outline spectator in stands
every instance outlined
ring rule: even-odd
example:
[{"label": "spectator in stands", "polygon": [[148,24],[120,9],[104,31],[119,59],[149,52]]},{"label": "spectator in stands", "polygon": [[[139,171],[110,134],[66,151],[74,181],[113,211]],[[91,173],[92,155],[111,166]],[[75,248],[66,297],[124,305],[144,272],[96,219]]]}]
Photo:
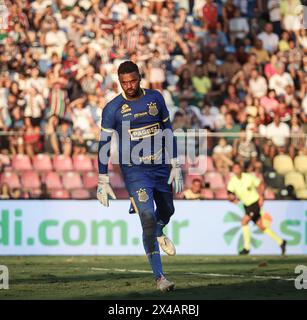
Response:
[{"label": "spectator in stands", "polygon": [[298,32],[301,28],[301,26],[299,14],[301,9],[302,9],[300,0],[281,0],[280,3],[280,12],[282,16],[282,20],[283,28],[288,31],[292,31],[296,32],[297,35],[299,33]]},{"label": "spectator in stands", "polygon": [[267,82],[265,78],[259,74],[257,69],[253,69],[251,73],[251,77],[249,81],[249,93],[255,98],[261,98],[267,95]]},{"label": "spectator in stands", "polygon": [[203,100],[204,95],[206,95],[211,88],[212,84],[210,79],[205,75],[204,76],[203,67],[200,65],[196,67],[195,72],[195,76],[192,77],[192,80],[193,88],[197,95],[200,100]]},{"label": "spectator in stands", "polygon": [[10,189],[8,184],[7,183],[3,183],[1,186],[0,198],[1,200],[10,199]]},{"label": "spectator in stands", "polygon": [[267,155],[272,159],[273,159],[276,154],[284,153],[288,150],[288,146],[290,133],[290,129],[288,125],[287,124],[280,121],[280,117],[278,113],[277,112],[274,116],[274,121],[268,125],[267,124],[266,131],[266,137],[270,140],[268,144],[264,145],[264,150]]},{"label": "spectator in stands", "polygon": [[235,124],[232,115],[229,113],[228,112],[225,116],[225,123],[224,127],[220,129],[220,132],[224,133],[226,137],[225,136],[226,141],[230,144],[235,140],[235,135],[232,135],[240,132],[240,126],[237,124]]},{"label": "spectator in stands", "polygon": [[269,14],[270,20],[273,26],[273,32],[277,34],[278,35],[280,35],[281,31],[281,19],[280,4],[280,0],[269,0],[268,3]]},{"label": "spectator in stands", "polygon": [[67,41],[67,37],[64,31],[63,31],[59,29],[57,21],[53,18],[49,16],[46,16],[46,21],[50,24],[50,28],[47,32],[43,37],[43,44],[47,47],[46,52],[50,59],[52,53],[56,53],[60,56],[62,55],[64,47]]},{"label": "spectator in stands", "polygon": [[13,188],[10,193],[10,198],[13,199],[17,200],[18,199],[28,199],[29,197],[29,196],[28,192],[24,191],[20,190],[22,189],[17,188]]},{"label": "spectator in stands", "polygon": [[289,150],[289,155],[290,155],[292,159],[294,159],[296,155],[300,154],[304,147],[305,140],[303,134],[304,136],[304,132],[300,124],[300,120],[298,116],[294,114],[291,118],[290,125],[290,132],[291,136]]},{"label": "spectator in stands", "polygon": [[247,165],[254,164],[257,160],[257,152],[256,147],[252,140],[252,136],[249,134],[247,134],[245,130],[241,130],[240,133],[240,137],[234,141],[234,148],[233,153],[235,157],[236,162],[240,163],[241,167],[245,167],[245,169]]},{"label": "spectator in stands", "polygon": [[230,37],[232,45],[235,45],[237,40],[241,41],[246,37],[249,32],[249,27],[248,23],[247,18],[241,16],[241,11],[237,8],[234,13],[234,17],[230,19],[229,24],[229,29]]},{"label": "spectator in stands", "polygon": [[256,55],[258,64],[262,65],[270,61],[270,59],[268,51],[263,48],[263,41],[260,39],[256,39],[253,47],[250,52]]},{"label": "spectator in stands", "polygon": [[74,130],[74,134],[71,136],[73,151],[73,157],[74,155],[85,154],[86,152],[86,142],[83,136],[82,132],[80,128],[78,128]]},{"label": "spectator in stands", "polygon": [[270,23],[266,23],[264,30],[264,31],[259,34],[258,37],[263,43],[263,48],[271,54],[272,54],[277,50],[279,41],[279,38],[277,34],[273,33],[273,25]]},{"label": "spectator in stands", "polygon": [[269,87],[270,89],[274,89],[278,97],[280,95],[285,95],[286,93],[285,88],[286,90],[287,85],[289,85],[293,86],[294,82],[291,76],[288,72],[285,72],[285,66],[283,63],[279,63],[276,65],[276,69],[277,73],[272,76],[269,81]]},{"label": "spectator in stands", "polygon": [[222,13],[224,24],[224,31],[227,32],[229,31],[229,21],[235,16],[236,6],[234,5],[233,0],[226,0],[226,2],[224,6],[223,5]]},{"label": "spectator in stands", "polygon": [[207,30],[211,29],[210,30],[214,29],[214,31],[217,27],[218,17],[218,12],[216,4],[211,0],[207,0],[202,10],[203,12],[203,19],[204,29]]},{"label": "spectator in stands", "polygon": [[182,198],[186,200],[199,200],[203,198],[201,194],[202,182],[200,179],[196,178],[192,180],[192,184],[191,187],[184,191],[181,197]]},{"label": "spectator in stands", "polygon": [[[101,110],[109,100],[120,94],[116,71],[118,64],[124,60],[131,59],[139,65],[143,78],[142,86],[160,89],[166,99],[174,127],[186,131],[191,128],[206,128],[212,131],[238,133],[241,127],[249,132],[260,133],[265,137],[267,130],[275,132],[281,129],[272,122],[275,113],[279,115],[280,121],[291,126],[291,133],[307,132],[307,59],[304,55],[307,47],[307,30],[299,29],[298,18],[299,0],[275,0],[263,1],[218,0],[174,1],[155,0],[149,1],[125,1],[121,0],[91,1],[62,0],[54,2],[48,0],[14,1],[7,0],[13,18],[9,22],[9,30],[1,30],[0,39],[0,131],[8,136],[0,135],[0,150],[7,150],[8,154],[47,152],[53,154],[80,154],[95,151],[95,137],[99,136]],[[260,151],[271,155],[282,150],[272,142],[273,148],[254,139]],[[293,157],[299,153],[307,153],[307,147],[300,146],[295,138],[287,150]],[[227,142],[235,151],[234,138],[227,137]],[[63,118],[71,121],[70,125],[58,121]],[[287,136],[285,126],[282,122],[282,132]],[[273,133],[272,140],[279,139]],[[38,140],[38,131],[43,134]],[[32,126],[26,118],[31,118]]]},{"label": "spectator in stands", "polygon": [[216,128],[216,117],[212,112],[209,105],[205,105],[202,111],[201,126],[203,128],[205,128],[211,131],[214,131]]},{"label": "spectator in stands", "polygon": [[32,158],[33,157],[35,153],[39,153],[42,149],[41,137],[40,132],[40,127],[36,125],[32,119],[33,118],[27,117],[25,119],[24,138],[23,136],[25,151],[28,156]]},{"label": "spectator in stands", "polygon": [[274,75],[277,73],[277,65],[278,59],[277,55],[272,55],[269,62],[265,65],[264,71],[265,75],[266,76],[268,80]]},{"label": "spectator in stands", "polygon": [[26,107],[25,105],[24,116],[26,117],[30,117],[32,118],[34,123],[38,125],[40,124],[40,121],[43,113],[45,109],[45,102],[42,95],[41,95],[38,90],[34,85],[27,90],[27,94],[25,95]]},{"label": "spectator in stands", "polygon": [[289,46],[289,40],[290,36],[288,32],[287,31],[283,31],[285,32],[282,32],[281,40],[279,42],[278,47],[280,52],[282,52],[289,51],[290,47]]},{"label": "spectator in stands", "polygon": [[72,142],[71,138],[72,132],[72,123],[69,119],[62,118],[59,123],[59,127],[57,131],[57,139],[60,150],[60,153],[69,156],[72,154]]},{"label": "spectator in stands", "polygon": [[53,154],[59,155],[60,153],[60,148],[58,139],[56,134],[57,128],[59,121],[58,117],[52,114],[49,118],[45,127],[44,133],[45,133],[44,139],[45,149],[48,153]]},{"label": "spectator in stands", "polygon": [[227,144],[227,140],[224,138],[220,138],[217,145],[213,148],[213,159],[218,172],[219,172],[225,176],[229,173],[229,170],[233,163],[231,159],[232,159],[233,148],[231,144]]},{"label": "spectator in stands", "polygon": [[163,84],[165,80],[165,66],[163,61],[161,58],[159,50],[155,50],[153,54],[153,58],[150,60],[149,65],[150,70],[149,81],[150,84],[152,89],[154,89],[162,91],[163,89]]},{"label": "spectator in stands", "polygon": [[260,100],[260,104],[264,109],[266,113],[271,115],[272,114],[277,111],[279,104],[279,103],[276,97],[276,93],[275,90],[269,90],[267,95],[262,97]]}]

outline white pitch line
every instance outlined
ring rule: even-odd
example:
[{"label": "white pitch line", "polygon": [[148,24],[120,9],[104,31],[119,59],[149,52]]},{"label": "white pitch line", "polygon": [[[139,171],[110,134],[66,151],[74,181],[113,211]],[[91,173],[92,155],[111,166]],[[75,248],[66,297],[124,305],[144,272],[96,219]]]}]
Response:
[{"label": "white pitch line", "polygon": [[[188,272],[184,272],[183,275],[195,275],[199,276],[216,277],[223,277],[244,278],[250,278],[267,279],[274,280],[289,281],[293,281],[296,279],[294,278],[283,278],[279,276],[270,276],[252,275],[248,276],[236,274],[228,274],[208,273],[202,273]],[[126,269],[119,269],[113,268],[115,269],[106,268],[102,268],[92,267],[91,270],[96,271],[116,272],[123,273],[142,273],[151,274],[152,272],[147,270],[131,269],[132,270]]]},{"label": "white pitch line", "polygon": [[151,271],[145,270],[135,270],[131,269],[133,270],[123,269],[118,269],[114,268],[116,269],[99,268],[92,267],[91,269],[94,271],[106,271],[110,272],[108,271],[115,272],[122,272],[139,273],[152,273]]}]

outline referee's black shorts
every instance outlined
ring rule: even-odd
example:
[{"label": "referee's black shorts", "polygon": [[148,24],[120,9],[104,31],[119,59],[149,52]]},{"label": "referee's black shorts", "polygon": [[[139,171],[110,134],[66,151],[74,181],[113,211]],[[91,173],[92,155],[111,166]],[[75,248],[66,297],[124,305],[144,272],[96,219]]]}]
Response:
[{"label": "referee's black shorts", "polygon": [[248,206],[246,206],[244,205],[245,210],[245,214],[249,216],[254,223],[258,223],[257,222],[261,217],[260,212],[261,208],[260,208],[258,200],[256,202]]}]

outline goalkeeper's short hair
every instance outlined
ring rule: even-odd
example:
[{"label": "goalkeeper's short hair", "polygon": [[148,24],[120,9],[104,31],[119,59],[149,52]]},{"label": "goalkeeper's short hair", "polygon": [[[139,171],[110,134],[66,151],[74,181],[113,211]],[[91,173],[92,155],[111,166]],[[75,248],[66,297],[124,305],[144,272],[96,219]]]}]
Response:
[{"label": "goalkeeper's short hair", "polygon": [[121,74],[126,74],[136,72],[139,74],[140,73],[139,70],[138,65],[131,61],[126,61],[122,63],[121,63],[118,69],[118,77]]}]

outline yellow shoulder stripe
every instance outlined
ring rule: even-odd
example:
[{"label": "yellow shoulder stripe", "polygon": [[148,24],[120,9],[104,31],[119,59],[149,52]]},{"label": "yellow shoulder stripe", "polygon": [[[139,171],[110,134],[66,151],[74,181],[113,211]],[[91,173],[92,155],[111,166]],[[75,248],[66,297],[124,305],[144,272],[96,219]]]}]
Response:
[{"label": "yellow shoulder stripe", "polygon": [[107,129],[103,127],[101,127],[101,131],[104,131],[109,133],[113,133],[114,130],[112,129]]},{"label": "yellow shoulder stripe", "polygon": [[169,115],[168,117],[161,121],[166,122],[169,120]]}]

